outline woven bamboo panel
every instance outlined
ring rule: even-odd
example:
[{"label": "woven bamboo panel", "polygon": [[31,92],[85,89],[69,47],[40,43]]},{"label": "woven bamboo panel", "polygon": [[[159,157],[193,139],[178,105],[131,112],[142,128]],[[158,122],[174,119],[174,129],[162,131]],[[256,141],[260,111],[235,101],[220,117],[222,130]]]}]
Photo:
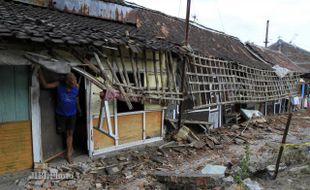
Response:
[{"label": "woven bamboo panel", "polygon": [[189,92],[193,101],[194,105],[193,109],[206,108],[215,105],[237,103],[260,102],[264,102],[288,98],[291,96],[297,95],[298,91],[298,81],[300,74],[295,72],[291,72],[282,78],[279,78],[273,70],[262,70],[242,65],[238,63],[193,55],[192,58],[187,67],[186,75],[188,84]]}]

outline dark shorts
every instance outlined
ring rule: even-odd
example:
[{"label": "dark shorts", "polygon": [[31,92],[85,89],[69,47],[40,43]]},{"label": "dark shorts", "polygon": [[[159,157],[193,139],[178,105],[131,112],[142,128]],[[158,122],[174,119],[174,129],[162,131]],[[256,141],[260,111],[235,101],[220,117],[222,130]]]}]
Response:
[{"label": "dark shorts", "polygon": [[67,128],[68,129],[74,130],[76,122],[76,115],[70,116],[64,116],[57,114],[56,115],[56,132],[59,134],[66,132]]}]

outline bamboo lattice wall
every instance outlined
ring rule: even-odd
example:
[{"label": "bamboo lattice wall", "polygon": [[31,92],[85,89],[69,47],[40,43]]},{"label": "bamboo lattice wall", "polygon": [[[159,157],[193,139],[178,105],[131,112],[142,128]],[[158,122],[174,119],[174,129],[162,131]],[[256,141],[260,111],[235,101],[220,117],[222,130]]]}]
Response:
[{"label": "bamboo lattice wall", "polygon": [[171,52],[155,51],[147,51],[145,50],[141,53],[135,53],[129,50],[125,50],[119,47],[116,51],[114,50],[109,51],[105,50],[93,49],[93,56],[97,62],[93,63],[89,61],[82,60],[87,67],[83,68],[74,68],[76,71],[81,73],[85,76],[94,76],[94,73],[102,78],[104,82],[97,80],[93,77],[92,82],[102,89],[106,89],[111,88],[119,90],[127,103],[128,106],[131,107],[130,99],[134,98],[143,101],[141,102],[155,100],[161,102],[174,101],[178,102],[182,100],[182,94],[179,90],[176,81],[175,61],[173,60]]},{"label": "bamboo lattice wall", "polygon": [[283,78],[279,78],[273,70],[262,70],[245,66],[238,63],[193,55],[191,60],[189,62],[186,73],[189,93],[192,98],[194,106],[193,109],[207,108],[208,107],[221,104],[241,103],[254,102],[265,102],[289,97],[298,94],[298,81],[300,74],[298,73],[292,72],[288,74]]}]

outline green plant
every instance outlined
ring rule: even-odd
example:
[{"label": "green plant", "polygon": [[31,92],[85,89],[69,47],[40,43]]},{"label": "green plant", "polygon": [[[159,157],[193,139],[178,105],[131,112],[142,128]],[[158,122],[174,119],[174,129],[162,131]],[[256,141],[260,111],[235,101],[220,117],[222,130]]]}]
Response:
[{"label": "green plant", "polygon": [[240,185],[244,186],[243,181],[245,179],[248,177],[249,177],[249,173],[250,155],[249,145],[247,143],[244,147],[245,152],[243,156],[242,157],[240,164],[240,168],[235,174],[233,177],[235,182],[236,183]]}]

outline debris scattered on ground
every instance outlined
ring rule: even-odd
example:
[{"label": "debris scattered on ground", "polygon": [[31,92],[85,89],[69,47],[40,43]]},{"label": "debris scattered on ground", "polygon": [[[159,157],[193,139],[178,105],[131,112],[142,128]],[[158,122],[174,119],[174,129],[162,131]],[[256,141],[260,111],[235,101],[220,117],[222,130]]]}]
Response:
[{"label": "debris scattered on ground", "polygon": [[[190,188],[205,187],[207,182],[208,188],[216,188],[221,189],[224,185],[225,188],[232,187],[239,188],[239,186],[234,184],[233,174],[241,168],[239,167],[244,144],[249,143],[252,149],[251,158],[251,173],[260,176],[259,172],[266,172],[266,168],[272,172],[274,167],[272,166],[275,162],[274,158],[277,153],[281,140],[281,135],[284,129],[287,115],[281,115],[276,117],[254,118],[245,122],[228,127],[219,128],[215,130],[211,130],[206,134],[196,134],[191,128],[184,126],[173,136],[160,146],[147,146],[140,150],[128,150],[120,152],[116,155],[104,156],[95,160],[90,160],[86,162],[78,162],[72,165],[66,164],[53,165],[43,164],[36,164],[35,169],[29,177],[14,181],[17,186],[27,189],[115,189],[121,187],[124,189],[164,189],[168,187]],[[285,150],[282,161],[287,168],[283,171],[279,173],[280,177],[283,172],[294,173],[298,172],[302,173],[301,178],[309,177],[310,173],[310,166],[309,155],[307,147],[293,147]],[[293,120],[288,141],[301,141],[305,138],[309,138],[306,133],[300,133],[299,128],[306,130],[308,126],[304,123]],[[265,186],[273,186],[260,178],[255,178],[251,178],[244,181],[249,189],[257,189]],[[220,178],[212,178],[212,174],[219,174]],[[295,164],[299,164],[300,166],[290,168]],[[176,183],[172,180],[176,180],[179,184],[175,187]],[[195,180],[202,182],[197,184]]]}]

